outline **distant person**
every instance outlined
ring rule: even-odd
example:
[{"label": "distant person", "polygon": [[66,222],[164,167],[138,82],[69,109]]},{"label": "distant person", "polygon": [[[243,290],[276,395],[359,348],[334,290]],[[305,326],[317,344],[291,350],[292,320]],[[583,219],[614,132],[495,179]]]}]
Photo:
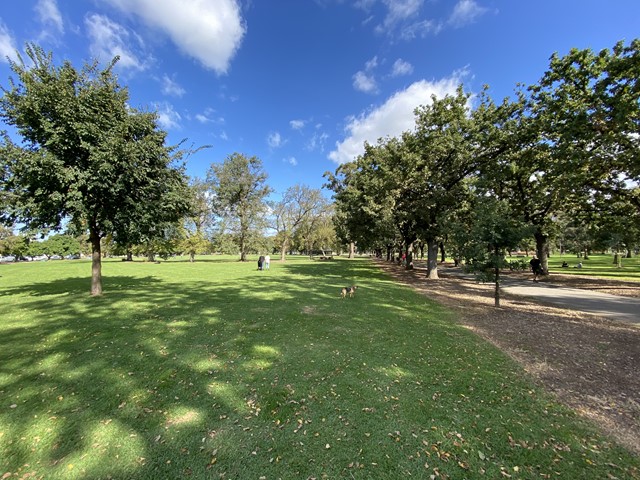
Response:
[{"label": "distant person", "polygon": [[582,262],[580,262],[573,267],[576,268],[581,269],[583,266]]},{"label": "distant person", "polygon": [[562,268],[568,268],[569,266],[569,265],[565,260],[562,264]]},{"label": "distant person", "polygon": [[265,257],[261,255],[258,260],[258,270],[263,270],[263,266],[265,261]]},{"label": "distant person", "polygon": [[533,281],[536,282],[539,280],[537,280],[538,276],[542,274],[542,271],[541,260],[534,255],[532,259],[530,261],[530,266],[534,276],[533,277]]},{"label": "distant person", "polygon": [[270,266],[270,255],[266,255],[264,258],[264,268],[265,270],[269,270]]}]

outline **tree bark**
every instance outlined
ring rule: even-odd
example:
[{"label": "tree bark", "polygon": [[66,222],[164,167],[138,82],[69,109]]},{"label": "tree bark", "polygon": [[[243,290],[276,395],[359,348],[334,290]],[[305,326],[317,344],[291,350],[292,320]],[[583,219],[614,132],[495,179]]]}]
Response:
[{"label": "tree bark", "polygon": [[101,239],[98,233],[93,229],[91,229],[89,237],[92,249],[92,268],[91,291],[91,296],[100,296],[103,292],[102,288],[101,265]]},{"label": "tree bark", "polygon": [[494,290],[495,307],[500,307],[500,279],[499,281],[500,269],[496,266],[494,271],[495,277],[495,292]]},{"label": "tree bark", "polygon": [[548,274],[548,248],[549,236],[543,233],[538,230],[535,231],[534,236],[536,243],[536,253],[541,262],[541,268],[544,276]]},{"label": "tree bark", "polygon": [[437,266],[438,262],[438,248],[439,248],[437,239],[427,239],[427,278],[432,279],[439,279]]},{"label": "tree bark", "polygon": [[409,243],[406,248],[406,256],[405,269],[409,270],[414,268],[413,267],[413,243]]},{"label": "tree bark", "polygon": [[349,245],[349,258],[351,259],[355,257],[355,244],[352,240]]},{"label": "tree bark", "polygon": [[284,262],[286,258],[286,253],[288,245],[286,241],[284,242],[283,243],[281,247],[280,256],[281,263],[282,262]]},{"label": "tree bark", "polygon": [[441,255],[440,259],[441,263],[445,263],[446,259],[446,255],[444,243],[443,241],[439,242],[440,255]]}]

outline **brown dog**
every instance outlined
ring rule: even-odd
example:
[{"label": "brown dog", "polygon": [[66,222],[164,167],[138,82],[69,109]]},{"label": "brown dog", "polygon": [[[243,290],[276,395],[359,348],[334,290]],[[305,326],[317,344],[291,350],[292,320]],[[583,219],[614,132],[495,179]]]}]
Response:
[{"label": "brown dog", "polygon": [[357,286],[355,285],[347,287],[343,287],[341,290],[341,298],[345,298],[348,295],[352,299],[355,294],[355,290],[356,292]]}]

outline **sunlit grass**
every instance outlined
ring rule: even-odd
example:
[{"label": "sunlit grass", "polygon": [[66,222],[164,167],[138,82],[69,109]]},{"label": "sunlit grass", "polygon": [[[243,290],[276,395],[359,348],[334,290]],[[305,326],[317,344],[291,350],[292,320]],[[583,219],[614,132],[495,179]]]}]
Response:
[{"label": "sunlit grass", "polygon": [[[613,262],[614,258],[612,254],[592,254],[586,259],[577,257],[576,255],[554,255],[549,258],[549,268],[551,272],[575,275],[594,276],[605,278],[632,281],[640,281],[640,257],[636,256],[629,258],[621,258],[621,268]],[[562,264],[565,260],[569,265],[569,268],[562,268]],[[582,269],[574,268],[579,262],[582,262]]]},{"label": "sunlit grass", "polygon": [[[427,298],[394,283],[365,259],[318,262],[291,256],[285,264],[272,260],[271,271],[257,271],[256,262],[239,263],[228,258],[204,257],[192,264],[182,258],[160,263],[104,261],[104,297],[89,297],[89,262],[79,261],[0,266],[0,475],[58,478],[343,478],[508,478],[632,478],[639,465],[638,459],[595,432],[531,384],[513,361],[454,323],[450,313]],[[340,286],[359,284],[355,299],[340,299]]]}]

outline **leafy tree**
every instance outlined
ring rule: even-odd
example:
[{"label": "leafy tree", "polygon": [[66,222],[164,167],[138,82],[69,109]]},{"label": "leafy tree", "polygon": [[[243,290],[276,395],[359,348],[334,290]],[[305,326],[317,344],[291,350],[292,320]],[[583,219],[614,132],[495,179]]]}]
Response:
[{"label": "leafy tree", "polygon": [[280,201],[271,203],[271,208],[275,221],[276,238],[277,238],[280,248],[281,261],[285,261],[286,253],[289,249],[292,240],[298,228],[323,214],[323,210],[327,208],[327,203],[323,197],[320,190],[297,184],[287,189]]},{"label": "leafy tree", "polygon": [[500,272],[507,264],[505,258],[508,251],[517,247],[524,238],[531,235],[531,226],[518,217],[512,210],[508,202],[491,197],[479,195],[476,199],[467,216],[453,221],[457,224],[451,228],[458,238],[461,254],[466,260],[466,267],[475,273],[480,280],[493,282],[495,286],[494,291],[495,307],[500,306]]},{"label": "leafy tree", "polygon": [[78,254],[80,251],[80,244],[78,240],[72,236],[64,234],[56,234],[49,237],[42,242],[43,252],[49,258],[54,255],[67,256],[67,255]]},{"label": "leafy tree", "polygon": [[521,141],[514,144],[513,160],[504,172],[512,173],[506,185],[511,192],[511,197],[525,217],[535,226],[536,250],[546,273],[548,250],[555,216],[570,209],[576,210],[593,201],[593,193],[598,191],[617,196],[622,195],[635,198],[634,193],[640,191],[627,180],[640,179],[639,159],[640,91],[638,87],[640,68],[640,41],[634,40],[629,47],[619,42],[611,51],[606,49],[596,53],[589,49],[573,49],[565,56],[553,55],[548,69],[538,83],[528,88],[530,96],[524,103],[521,128],[512,133]]},{"label": "leafy tree", "polygon": [[459,199],[466,196],[467,180],[474,176],[481,166],[500,155],[505,148],[499,129],[501,118],[500,111],[484,92],[479,107],[470,111],[469,97],[460,86],[455,94],[441,99],[434,98],[429,105],[421,106],[416,109],[416,132],[405,134],[404,140],[413,155],[406,157],[411,161],[403,175],[406,187],[401,196],[403,214],[412,219],[417,236],[425,241],[427,248],[428,278],[438,278],[437,266],[439,244],[446,230],[445,220],[461,206]]},{"label": "leafy tree", "polygon": [[102,295],[101,256],[101,240],[109,233],[128,242],[154,230],[158,221],[178,220],[185,211],[184,188],[186,184],[183,170],[173,165],[181,153],[164,145],[166,133],[158,129],[156,114],[137,111],[128,105],[128,90],[119,85],[113,71],[117,58],[103,70],[96,63],[86,64],[79,72],[66,60],[60,67],[54,64],[52,56],[33,44],[26,46],[27,59],[9,63],[19,81],[11,80],[0,102],[0,117],[7,123],[15,127],[25,143],[24,147],[17,146],[5,133],[0,154],[4,175],[2,188],[9,194],[10,207],[2,213],[5,220],[20,220],[29,227],[60,229],[66,219],[79,231],[88,230],[92,253],[91,295]]},{"label": "leafy tree", "polygon": [[190,182],[189,189],[191,204],[190,211],[185,218],[181,230],[181,240],[179,246],[183,253],[188,253],[190,257],[190,261],[194,262],[196,253],[204,253],[210,251],[211,243],[207,237],[211,236],[214,223],[209,191],[206,182],[199,179],[194,179]]},{"label": "leafy tree", "polygon": [[259,158],[247,156],[237,153],[228,156],[222,164],[212,164],[207,175],[207,180],[212,192],[212,199],[215,213],[221,218],[226,231],[233,233],[236,245],[240,253],[240,260],[245,261],[252,240],[257,236],[261,236],[266,223],[265,219],[267,208],[265,200],[271,191],[270,187],[266,185],[267,175]]}]

